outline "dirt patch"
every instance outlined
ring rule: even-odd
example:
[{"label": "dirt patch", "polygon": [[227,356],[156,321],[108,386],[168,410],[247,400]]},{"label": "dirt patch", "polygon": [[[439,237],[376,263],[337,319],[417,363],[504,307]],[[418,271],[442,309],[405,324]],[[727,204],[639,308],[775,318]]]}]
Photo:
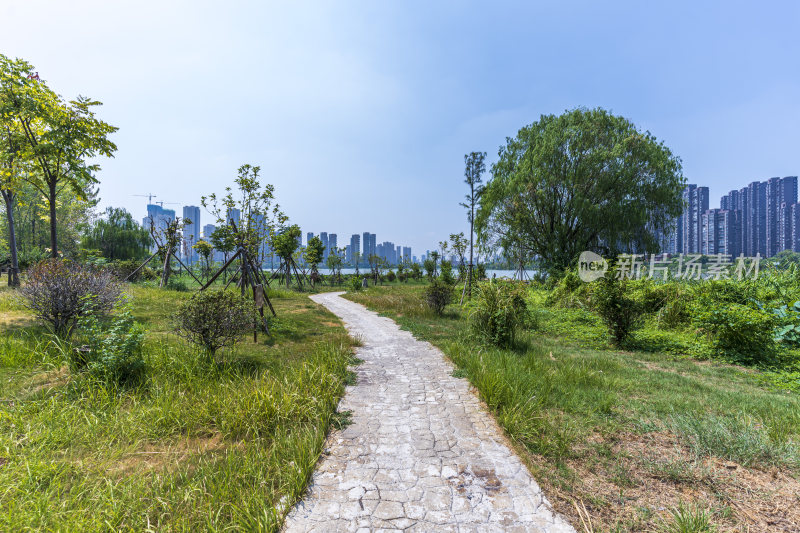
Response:
[{"label": "dirt patch", "polygon": [[70,373],[67,366],[64,366],[59,369],[40,373],[33,376],[29,385],[31,393],[34,394],[46,389],[50,389],[59,385],[65,384],[70,378]]},{"label": "dirt patch", "polygon": [[231,446],[236,446],[240,444],[223,441],[222,434],[216,433],[211,435],[198,437],[187,437],[169,443],[147,444],[135,450],[124,453],[116,460],[106,465],[106,470],[112,474],[123,475],[146,470],[171,470],[185,462],[190,457],[218,452]]},{"label": "dirt patch", "polygon": [[[673,435],[667,432],[654,432],[646,434],[622,433],[612,441],[594,435],[579,453],[579,458],[565,461],[574,474],[566,483],[539,476],[555,509],[579,528],[581,523],[579,508],[585,508],[596,530],[642,531],[656,529],[671,518],[671,510],[682,504],[695,505],[706,510],[720,532],[768,531],[773,532],[800,532],[800,482],[791,473],[775,468],[764,470],[744,467],[736,463],[712,457],[699,460]],[[535,467],[543,473],[553,469],[544,458],[528,455]]]},{"label": "dirt patch", "polygon": [[0,329],[9,329],[27,327],[35,323],[35,319],[30,313],[23,311],[6,311],[1,313],[0,314]]}]

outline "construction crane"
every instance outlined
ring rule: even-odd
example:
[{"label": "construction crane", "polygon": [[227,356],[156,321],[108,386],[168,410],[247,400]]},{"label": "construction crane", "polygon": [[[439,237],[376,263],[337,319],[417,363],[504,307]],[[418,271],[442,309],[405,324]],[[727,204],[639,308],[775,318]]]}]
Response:
[{"label": "construction crane", "polygon": [[143,197],[147,197],[148,199],[148,204],[152,204],[152,198],[154,197],[158,197],[154,194],[152,193],[149,193],[145,194],[137,194],[132,196]]},{"label": "construction crane", "polygon": [[154,202],[159,205],[163,208],[163,207],[165,204],[170,205],[179,205],[179,203],[177,202],[172,202],[156,201],[158,202]]}]

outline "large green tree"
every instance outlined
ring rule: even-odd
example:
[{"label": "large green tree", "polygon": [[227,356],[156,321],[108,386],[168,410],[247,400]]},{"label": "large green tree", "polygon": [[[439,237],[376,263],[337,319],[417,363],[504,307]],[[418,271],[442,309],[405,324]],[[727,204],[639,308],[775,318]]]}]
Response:
[{"label": "large green tree", "polygon": [[82,238],[82,246],[86,249],[95,249],[100,251],[102,256],[110,260],[142,259],[147,257],[151,241],[151,237],[149,231],[138,224],[124,208],[108,207],[102,217],[92,223]]},{"label": "large green tree", "polygon": [[26,179],[47,199],[50,228],[50,252],[52,257],[58,257],[57,219],[56,208],[59,194],[66,186],[81,198],[98,181],[94,174],[101,168],[96,164],[88,163],[100,156],[112,157],[117,148],[107,137],[118,129],[96,118],[94,108],[102,103],[79,95],[76,100],[66,101],[48,87],[44,80],[34,79],[28,75],[34,68],[23,60],[11,60],[0,53],[0,100],[3,114],[15,122],[23,134],[26,154],[38,171],[26,174]]},{"label": "large green tree", "polygon": [[479,236],[506,250],[516,248],[526,255],[536,255],[544,269],[553,272],[572,265],[584,249],[612,255],[627,251],[658,252],[661,238],[682,210],[681,192],[684,184],[680,159],[648,132],[643,132],[628,120],[601,109],[578,108],[560,115],[544,115],[538,121],[524,127],[499,150],[499,159],[491,168],[492,178],[482,195],[480,208],[475,218]]}]

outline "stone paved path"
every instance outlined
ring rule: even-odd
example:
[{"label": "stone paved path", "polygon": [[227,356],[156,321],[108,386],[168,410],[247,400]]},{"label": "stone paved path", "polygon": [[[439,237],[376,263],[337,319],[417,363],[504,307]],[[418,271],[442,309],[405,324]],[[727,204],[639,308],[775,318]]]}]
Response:
[{"label": "stone paved path", "polygon": [[358,382],[347,390],[338,410],[352,410],[352,425],[330,436],[306,498],[290,511],[285,526],[286,532],[383,531],[466,532],[513,531],[574,532],[573,528],[554,512],[524,465],[505,443],[500,429],[470,390],[467,380],[452,377],[452,368],[439,350],[399,329],[396,323],[340,297],[338,292],[311,296],[341,318],[351,334],[360,336],[365,344],[356,353],[364,362],[357,368]]}]

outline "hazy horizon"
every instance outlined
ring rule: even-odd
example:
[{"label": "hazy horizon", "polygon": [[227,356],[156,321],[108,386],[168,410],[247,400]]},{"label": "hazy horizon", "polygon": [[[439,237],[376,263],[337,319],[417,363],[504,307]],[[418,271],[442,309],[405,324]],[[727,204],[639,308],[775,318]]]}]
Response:
[{"label": "hazy horizon", "polygon": [[101,161],[100,204],[126,207],[141,222],[147,199],[133,195],[152,193],[179,212],[184,205],[200,205],[200,197],[230,185],[240,164],[261,165],[263,179],[275,185],[279,203],[304,233],[336,232],[342,247],[353,233],[372,232],[379,240],[411,247],[416,256],[452,233],[468,229],[463,208],[463,154],[486,150],[490,164],[506,138],[542,115],[579,107],[604,107],[653,133],[682,158],[687,181],[709,187],[713,208],[723,193],[773,176],[800,175],[797,152],[800,82],[796,28],[800,6],[789,2],[696,4],[685,2],[663,5],[617,2],[612,5],[585,2],[533,5],[509,2],[382,3],[358,2],[291,3],[229,2],[223,8],[212,2],[128,2],[13,0],[0,7],[6,28],[0,39],[2,53],[30,61],[53,89],[70,99],[81,93],[104,102],[100,117],[121,129],[112,138],[120,148],[114,159]]}]

